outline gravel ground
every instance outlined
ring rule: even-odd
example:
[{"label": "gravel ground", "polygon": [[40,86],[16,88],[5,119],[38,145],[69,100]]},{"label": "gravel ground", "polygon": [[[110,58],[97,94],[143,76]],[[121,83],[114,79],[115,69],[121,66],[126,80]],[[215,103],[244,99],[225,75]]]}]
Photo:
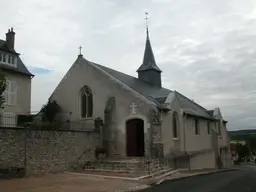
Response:
[{"label": "gravel ground", "polygon": [[4,180],[0,180],[0,191],[3,192],[104,192],[120,192],[126,189],[138,187],[137,183],[127,181],[111,179],[107,179],[91,177],[81,175],[61,174],[54,174],[50,175],[46,175],[41,177],[33,177],[20,179]]}]

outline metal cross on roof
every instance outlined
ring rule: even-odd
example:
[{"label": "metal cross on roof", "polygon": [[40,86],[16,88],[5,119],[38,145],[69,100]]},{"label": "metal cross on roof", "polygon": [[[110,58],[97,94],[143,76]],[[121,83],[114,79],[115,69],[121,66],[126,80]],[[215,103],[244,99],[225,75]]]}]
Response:
[{"label": "metal cross on roof", "polygon": [[81,50],[82,52],[82,48],[80,44],[79,51],[79,55],[82,55]]}]

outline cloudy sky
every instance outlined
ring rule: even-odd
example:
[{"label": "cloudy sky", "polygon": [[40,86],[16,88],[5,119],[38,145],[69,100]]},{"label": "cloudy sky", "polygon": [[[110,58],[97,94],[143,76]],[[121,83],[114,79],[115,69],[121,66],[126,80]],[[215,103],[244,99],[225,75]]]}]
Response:
[{"label": "cloudy sky", "polygon": [[249,129],[256,128],[256,0],[139,0],[77,0],[73,1],[55,0],[0,0],[2,9],[0,13],[0,38],[4,39],[8,28],[13,27],[16,33],[16,50],[21,53],[21,58],[35,76],[32,89],[32,111],[38,111],[47,100],[51,93],[77,57],[79,45],[83,47],[82,51],[85,58],[132,75],[136,76],[136,70],[141,63],[145,44],[145,28],[144,11],[149,12],[150,17],[149,22],[150,36],[157,63],[163,71],[163,85],[169,89],[178,91],[207,108],[220,107],[224,117],[229,121],[228,126],[229,130],[240,129]]}]

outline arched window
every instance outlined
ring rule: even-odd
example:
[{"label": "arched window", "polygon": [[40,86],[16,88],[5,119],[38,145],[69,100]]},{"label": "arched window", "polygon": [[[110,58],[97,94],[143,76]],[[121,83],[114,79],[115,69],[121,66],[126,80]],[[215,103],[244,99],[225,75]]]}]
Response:
[{"label": "arched window", "polygon": [[174,112],[172,118],[172,122],[173,134],[173,138],[178,138],[178,119],[177,112]]},{"label": "arched window", "polygon": [[85,86],[81,91],[80,97],[81,103],[80,101],[81,109],[81,117],[84,118],[92,117],[93,111],[93,97],[91,89],[89,87]]}]

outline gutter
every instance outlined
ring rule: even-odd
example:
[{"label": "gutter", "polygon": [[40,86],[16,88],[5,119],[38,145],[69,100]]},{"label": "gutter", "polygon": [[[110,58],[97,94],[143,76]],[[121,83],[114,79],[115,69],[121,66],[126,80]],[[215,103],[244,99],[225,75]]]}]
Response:
[{"label": "gutter", "polygon": [[186,116],[196,117],[208,120],[217,121],[218,121],[218,119],[210,117],[207,117],[199,115],[191,114],[193,113],[184,112],[184,114],[188,115]]}]

